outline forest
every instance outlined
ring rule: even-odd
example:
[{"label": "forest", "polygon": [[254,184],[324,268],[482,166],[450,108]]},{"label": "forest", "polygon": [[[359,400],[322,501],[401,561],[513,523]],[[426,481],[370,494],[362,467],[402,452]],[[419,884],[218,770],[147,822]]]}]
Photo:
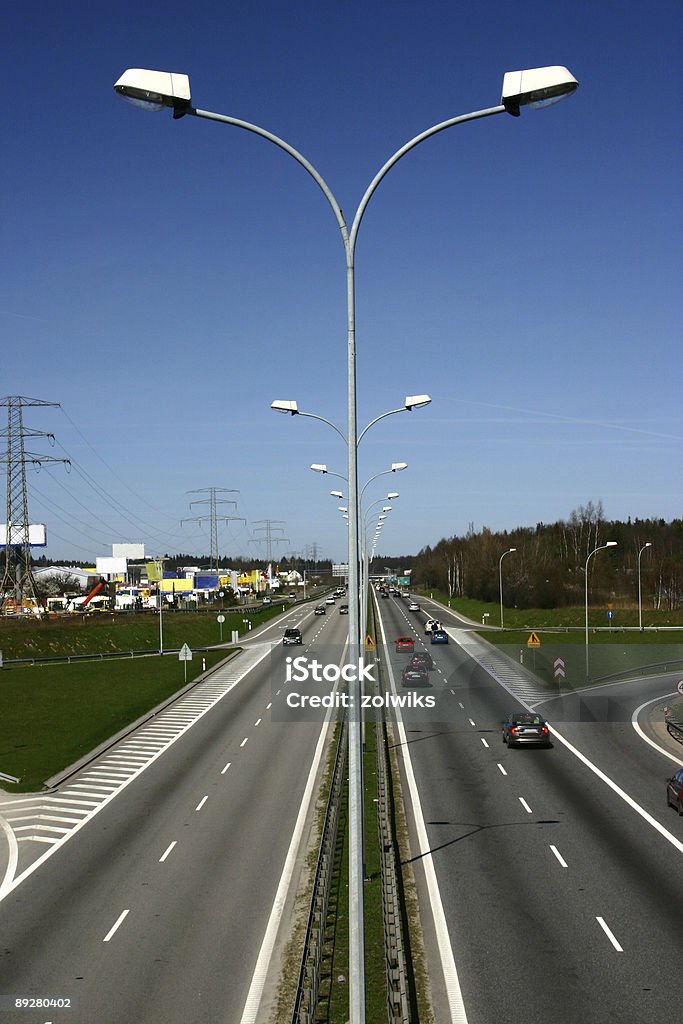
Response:
[{"label": "forest", "polygon": [[[676,519],[668,523],[661,519],[606,520],[601,502],[589,502],[571,512],[567,520],[499,532],[484,528],[477,532],[472,524],[464,536],[454,536],[422,549],[412,561],[414,586],[437,589],[451,596],[497,602],[502,569],[505,603],[508,607],[529,608],[550,608],[582,605],[584,601],[586,563],[589,558],[589,585],[591,596],[622,608],[636,607],[638,603],[638,567],[639,559],[643,608],[672,611],[683,604],[683,519]],[[591,555],[594,549],[613,540],[617,545]]]}]

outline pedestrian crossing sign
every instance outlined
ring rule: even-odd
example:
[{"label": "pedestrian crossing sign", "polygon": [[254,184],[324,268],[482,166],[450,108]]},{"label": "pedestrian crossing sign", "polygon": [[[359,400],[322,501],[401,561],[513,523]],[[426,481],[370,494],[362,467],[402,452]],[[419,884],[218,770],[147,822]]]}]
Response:
[{"label": "pedestrian crossing sign", "polygon": [[541,646],[541,642],[536,632],[531,632],[531,633],[527,642],[527,646],[530,648],[536,648]]}]

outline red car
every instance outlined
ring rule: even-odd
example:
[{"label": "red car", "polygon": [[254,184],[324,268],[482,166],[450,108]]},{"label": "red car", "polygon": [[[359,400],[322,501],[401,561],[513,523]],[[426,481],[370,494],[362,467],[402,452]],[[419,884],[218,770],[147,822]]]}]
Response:
[{"label": "red car", "polygon": [[396,639],[395,644],[395,648],[396,652],[406,652],[413,653],[414,649],[414,640],[410,637],[403,636]]}]

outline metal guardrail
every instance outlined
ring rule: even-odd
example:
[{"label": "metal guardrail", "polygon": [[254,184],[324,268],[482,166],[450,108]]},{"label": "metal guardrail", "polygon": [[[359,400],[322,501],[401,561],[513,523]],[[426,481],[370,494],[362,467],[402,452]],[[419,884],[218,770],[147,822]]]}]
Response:
[{"label": "metal guardrail", "polygon": [[[32,665],[66,663],[81,661],[94,661],[121,658],[151,657],[160,655],[159,649],[138,650],[107,652],[93,652],[86,654],[60,655],[56,656],[24,658],[20,659],[3,659],[3,666],[16,665]],[[206,652],[219,649],[229,649],[221,645],[191,647],[193,652]],[[162,655],[179,654],[181,648],[165,648]]]},{"label": "metal guardrail", "polygon": [[403,929],[403,918],[400,879],[397,863],[392,811],[393,801],[385,721],[379,709],[376,718],[377,782],[378,803],[377,807],[379,840],[381,859],[381,875],[387,995],[387,1024],[411,1024],[409,984]]},{"label": "metal guardrail", "polygon": [[347,723],[345,717],[342,721],[325,814],[319,853],[314,878],[312,895],[294,1009],[291,1024],[314,1024],[318,999],[328,906],[334,865],[338,826],[344,788],[347,747]]}]

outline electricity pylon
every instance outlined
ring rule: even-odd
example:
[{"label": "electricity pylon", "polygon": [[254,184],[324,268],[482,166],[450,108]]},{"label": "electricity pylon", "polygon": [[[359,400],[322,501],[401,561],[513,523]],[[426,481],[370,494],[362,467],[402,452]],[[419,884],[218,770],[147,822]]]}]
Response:
[{"label": "electricity pylon", "polygon": [[273,524],[282,523],[286,521],[280,520],[263,519],[254,523],[263,523],[266,525],[257,527],[253,532],[265,532],[264,538],[252,538],[249,543],[266,543],[266,562],[272,563],[272,547],[273,543],[290,542],[288,537],[275,536],[273,531],[279,531],[283,528],[279,526],[273,526]]},{"label": "electricity pylon", "polygon": [[40,604],[32,568],[29,528],[30,524],[26,480],[26,465],[30,464],[38,467],[47,463],[70,463],[69,459],[62,459],[27,451],[25,445],[25,438],[46,437],[54,443],[54,435],[24,427],[22,411],[24,407],[60,406],[59,404],[20,396],[8,396],[0,399],[0,407],[8,408],[7,429],[0,431],[0,437],[7,437],[6,453],[0,460],[6,467],[7,494],[6,507],[6,528],[4,556],[4,569],[0,586],[0,600],[3,605],[9,596],[13,597],[19,610],[24,597],[31,597],[39,608]]},{"label": "electricity pylon", "polygon": [[181,524],[187,522],[194,522],[201,523],[209,521],[210,525],[210,571],[218,573],[218,522],[240,521],[246,523],[246,519],[241,517],[218,514],[217,506],[221,504],[232,504],[236,506],[237,502],[233,500],[217,498],[217,493],[239,493],[238,489],[231,489],[210,487],[188,491],[187,493],[208,493],[209,497],[205,499],[200,499],[190,502],[190,506],[198,504],[209,504],[209,515],[199,516],[181,520]]}]

